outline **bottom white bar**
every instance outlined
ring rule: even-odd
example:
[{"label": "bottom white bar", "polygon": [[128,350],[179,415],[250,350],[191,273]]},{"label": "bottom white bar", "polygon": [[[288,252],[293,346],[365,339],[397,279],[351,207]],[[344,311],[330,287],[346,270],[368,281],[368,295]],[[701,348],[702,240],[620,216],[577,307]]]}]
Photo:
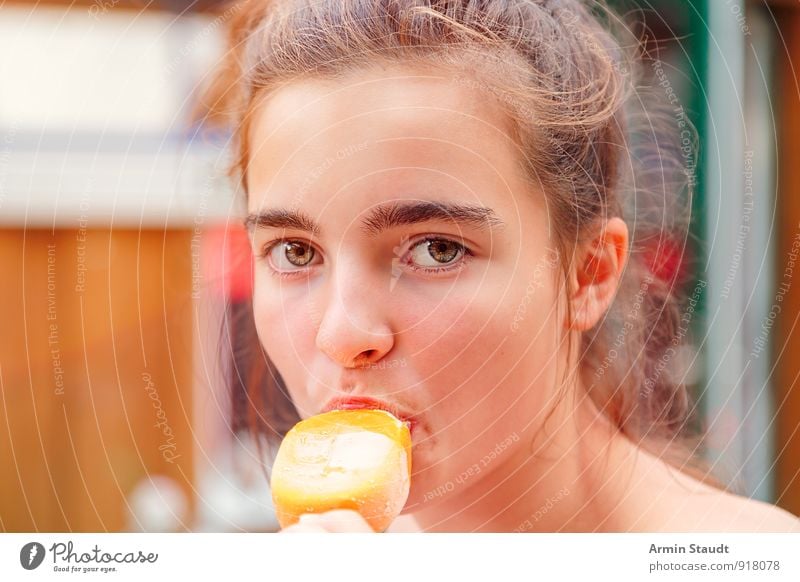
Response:
[{"label": "bottom white bar", "polygon": [[593,580],[743,580],[800,581],[800,534],[331,534],[1,534],[0,539],[0,580],[176,580],[191,575],[203,580],[290,580],[358,581],[463,580],[547,580],[578,576]]}]

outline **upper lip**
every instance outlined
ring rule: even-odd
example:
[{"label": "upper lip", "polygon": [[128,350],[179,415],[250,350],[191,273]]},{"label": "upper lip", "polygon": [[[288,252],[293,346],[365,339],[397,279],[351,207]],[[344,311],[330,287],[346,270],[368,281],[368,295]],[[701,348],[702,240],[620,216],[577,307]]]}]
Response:
[{"label": "upper lip", "polygon": [[414,420],[410,415],[406,414],[397,406],[375,398],[364,396],[351,395],[347,396],[337,397],[329,400],[323,408],[322,413],[337,410],[370,409],[387,411],[400,420],[410,425],[412,429],[415,423]]}]

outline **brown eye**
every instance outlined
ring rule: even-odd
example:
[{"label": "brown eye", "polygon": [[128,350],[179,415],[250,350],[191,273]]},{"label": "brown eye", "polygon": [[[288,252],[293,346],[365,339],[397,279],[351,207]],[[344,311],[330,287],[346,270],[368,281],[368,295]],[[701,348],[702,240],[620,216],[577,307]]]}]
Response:
[{"label": "brown eye", "polygon": [[315,258],[316,254],[314,247],[306,243],[299,241],[284,241],[273,246],[269,253],[270,259],[274,268],[280,271],[289,271],[304,267],[309,266]]},{"label": "brown eye", "polygon": [[314,249],[312,247],[295,242],[285,243],[285,256],[290,263],[296,266],[304,266],[311,262],[314,256]]},{"label": "brown eye", "polygon": [[411,259],[414,264],[421,267],[437,267],[450,264],[460,257],[464,254],[464,247],[459,243],[445,239],[430,239],[422,241],[414,246],[411,250]]}]

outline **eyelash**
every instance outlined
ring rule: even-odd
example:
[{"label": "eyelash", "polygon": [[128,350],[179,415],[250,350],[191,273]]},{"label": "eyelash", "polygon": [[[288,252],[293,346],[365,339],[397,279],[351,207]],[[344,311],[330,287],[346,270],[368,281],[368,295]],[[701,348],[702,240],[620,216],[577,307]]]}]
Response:
[{"label": "eyelash", "polygon": [[[462,269],[474,254],[469,247],[453,239],[441,236],[430,236],[430,235],[413,241],[408,248],[410,250],[422,243],[436,241],[444,241],[456,245],[463,254],[455,266],[449,266],[430,268],[432,267],[421,267],[405,260],[404,264],[408,266],[413,272],[422,272],[426,274],[434,274],[446,271],[456,271]],[[276,245],[283,243],[297,242],[305,245],[314,246],[309,243],[300,239],[284,238],[275,238],[263,244],[260,251],[257,256],[261,260],[268,260],[268,257]],[[269,271],[271,275],[284,279],[293,278],[304,273],[305,269],[300,269],[293,271],[282,272],[270,267]],[[315,247],[315,253],[319,251]],[[407,254],[408,250],[403,255]]]}]

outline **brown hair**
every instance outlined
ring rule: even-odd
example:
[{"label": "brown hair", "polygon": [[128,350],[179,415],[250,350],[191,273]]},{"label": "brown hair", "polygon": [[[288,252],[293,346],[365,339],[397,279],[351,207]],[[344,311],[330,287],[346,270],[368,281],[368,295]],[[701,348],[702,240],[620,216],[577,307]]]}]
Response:
[{"label": "brown hair", "polygon": [[[681,319],[684,315],[675,277],[660,277],[656,263],[665,244],[685,244],[691,203],[694,150],[688,159],[678,151],[676,120],[654,92],[636,88],[642,68],[639,39],[604,5],[571,0],[243,0],[229,21],[229,48],[201,103],[202,112],[233,127],[235,150],[232,172],[247,193],[248,134],[254,108],[270,93],[302,76],[332,77],[379,62],[433,66],[492,98],[507,112],[522,155],[520,160],[532,186],[544,192],[556,231],[565,279],[576,243],[595,236],[604,219],[621,215],[631,228],[630,258],[614,302],[603,320],[583,336],[579,352],[580,373],[591,397],[623,434],[683,470],[714,483],[699,463],[691,400],[681,374],[677,374],[686,335]],[[262,349],[245,366],[250,374],[239,381],[250,393],[247,406],[252,422],[273,443],[298,419],[285,390]],[[259,345],[251,324],[244,345]],[[237,318],[244,322],[253,315],[245,306]],[[655,245],[656,259],[644,252]]]}]

